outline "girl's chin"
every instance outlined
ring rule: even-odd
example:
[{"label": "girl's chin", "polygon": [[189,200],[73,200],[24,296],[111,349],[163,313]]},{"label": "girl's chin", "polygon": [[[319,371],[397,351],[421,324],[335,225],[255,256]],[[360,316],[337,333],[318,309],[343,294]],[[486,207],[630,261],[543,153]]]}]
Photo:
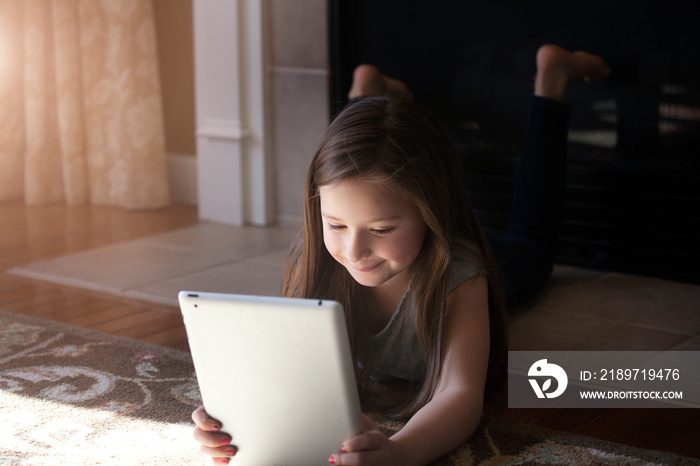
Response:
[{"label": "girl's chin", "polygon": [[359,284],[366,287],[376,287],[386,282],[386,277],[383,277],[376,274],[371,274],[363,273],[348,269],[348,271],[355,281]]},{"label": "girl's chin", "polygon": [[353,278],[358,284],[368,288],[376,288],[391,283],[399,283],[395,280],[400,280],[399,275],[401,274],[388,273],[379,273],[377,270],[373,273],[365,274],[352,270],[347,270]]},{"label": "girl's chin", "polygon": [[372,288],[380,285],[384,282],[375,279],[371,279],[368,277],[358,277],[357,275],[351,274],[354,280],[359,284],[363,286]]}]

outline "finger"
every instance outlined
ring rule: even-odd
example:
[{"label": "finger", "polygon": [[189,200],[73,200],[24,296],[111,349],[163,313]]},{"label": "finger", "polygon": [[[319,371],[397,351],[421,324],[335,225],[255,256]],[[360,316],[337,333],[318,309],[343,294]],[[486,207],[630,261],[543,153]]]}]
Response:
[{"label": "finger", "polygon": [[218,448],[211,448],[202,446],[200,449],[201,453],[212,458],[212,461],[216,464],[228,464],[233,457],[235,457],[237,450],[236,448],[231,446]]},{"label": "finger", "polygon": [[329,458],[329,463],[338,466],[347,466],[368,465],[372,464],[372,452],[362,451],[360,452],[336,453]]},{"label": "finger", "polygon": [[225,457],[212,457],[212,463],[216,465],[227,465],[231,462],[231,458]]},{"label": "finger", "polygon": [[381,447],[385,438],[384,436],[378,433],[370,433],[355,437],[344,444],[345,452],[354,452],[375,450]]},{"label": "finger", "polygon": [[356,436],[350,439],[343,443],[342,447],[344,451],[355,451],[368,448],[365,443],[366,439],[361,439],[358,441],[358,437],[362,437],[369,433],[374,432],[379,432],[379,430],[376,426],[373,420],[367,415],[364,414],[362,415],[364,428],[364,433]]},{"label": "finger", "polygon": [[223,425],[219,421],[209,416],[204,407],[205,406],[201,406],[192,413],[192,419],[197,426],[198,427],[203,430],[212,431],[219,431]]},{"label": "finger", "polygon": [[231,436],[225,433],[210,432],[200,429],[196,427],[193,432],[193,436],[195,440],[204,446],[213,448],[230,445],[231,441]]}]

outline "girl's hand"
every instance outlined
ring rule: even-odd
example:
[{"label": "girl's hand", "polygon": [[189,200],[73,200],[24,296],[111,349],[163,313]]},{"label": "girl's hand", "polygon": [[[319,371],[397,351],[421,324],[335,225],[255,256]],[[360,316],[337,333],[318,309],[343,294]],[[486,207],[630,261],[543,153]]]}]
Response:
[{"label": "girl's hand", "polygon": [[408,463],[401,457],[395,444],[380,431],[368,416],[363,415],[364,425],[364,433],[356,436],[343,443],[343,453],[333,454],[329,460],[330,464],[346,466],[350,465],[357,466],[381,466],[404,465]]},{"label": "girl's hand", "polygon": [[203,405],[192,412],[192,418],[196,426],[193,433],[194,439],[201,444],[200,451],[206,455],[211,456],[214,464],[228,464],[237,451],[236,447],[231,445],[231,436],[225,433],[220,432],[221,426],[220,422],[210,417],[206,412]]}]

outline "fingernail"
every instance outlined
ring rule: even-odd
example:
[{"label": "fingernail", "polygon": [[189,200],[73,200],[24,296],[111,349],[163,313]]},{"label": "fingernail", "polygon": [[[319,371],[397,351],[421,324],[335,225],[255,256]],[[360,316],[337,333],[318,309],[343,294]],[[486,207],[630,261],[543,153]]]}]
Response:
[{"label": "fingernail", "polygon": [[219,427],[215,426],[212,426],[211,429],[211,431],[217,432],[219,431]]},{"label": "fingernail", "polygon": [[234,455],[235,451],[232,447],[230,450],[229,448],[226,452],[227,455]]},{"label": "fingernail", "polygon": [[225,465],[229,464],[230,460],[228,459],[222,459],[220,463],[224,465]]},{"label": "fingernail", "polygon": [[221,445],[228,445],[230,443],[229,440],[225,439],[222,439],[221,441]]},{"label": "fingernail", "polygon": [[333,456],[330,456],[329,461],[330,464],[335,464],[335,461]]}]

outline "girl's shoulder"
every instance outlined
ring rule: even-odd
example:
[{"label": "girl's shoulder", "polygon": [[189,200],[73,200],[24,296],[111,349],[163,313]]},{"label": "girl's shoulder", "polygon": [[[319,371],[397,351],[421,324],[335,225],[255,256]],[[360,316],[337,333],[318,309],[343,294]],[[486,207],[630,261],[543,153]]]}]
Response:
[{"label": "girl's shoulder", "polygon": [[463,282],[478,275],[487,273],[484,267],[482,252],[479,247],[475,244],[465,239],[457,239],[451,245],[450,262],[446,271],[447,289],[448,294],[458,287]]}]

